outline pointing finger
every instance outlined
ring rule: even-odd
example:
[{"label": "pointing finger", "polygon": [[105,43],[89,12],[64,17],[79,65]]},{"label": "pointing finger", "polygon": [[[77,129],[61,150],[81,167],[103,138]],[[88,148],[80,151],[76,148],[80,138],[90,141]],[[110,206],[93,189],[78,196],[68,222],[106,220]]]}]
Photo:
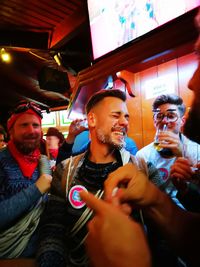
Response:
[{"label": "pointing finger", "polygon": [[82,200],[85,201],[86,205],[96,212],[97,213],[101,213],[106,209],[108,204],[106,203],[102,200],[97,198],[92,194],[88,192],[84,191],[82,191],[79,193]]}]

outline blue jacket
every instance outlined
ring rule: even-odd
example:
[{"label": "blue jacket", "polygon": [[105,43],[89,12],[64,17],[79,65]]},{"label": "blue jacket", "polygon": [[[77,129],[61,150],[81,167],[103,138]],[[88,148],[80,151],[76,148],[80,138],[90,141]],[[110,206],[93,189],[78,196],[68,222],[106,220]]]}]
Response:
[{"label": "blue jacket", "polygon": [[[38,167],[34,172],[31,179],[25,178],[19,168],[17,163],[7,148],[3,148],[0,152],[0,219],[0,231],[6,230],[11,226],[15,224],[20,218],[30,210],[32,206],[36,204],[42,195],[38,189],[35,184],[39,176],[39,171]],[[33,251],[29,251],[27,255],[32,256]],[[29,245],[33,248],[32,244]]]}]

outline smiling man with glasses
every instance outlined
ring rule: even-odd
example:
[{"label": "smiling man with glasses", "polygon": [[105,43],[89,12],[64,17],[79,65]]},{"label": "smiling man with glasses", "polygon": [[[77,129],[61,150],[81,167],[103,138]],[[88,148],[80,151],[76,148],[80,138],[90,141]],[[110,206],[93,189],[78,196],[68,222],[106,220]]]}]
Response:
[{"label": "smiling man with glasses", "polygon": [[184,154],[186,156],[193,162],[197,156],[191,148],[195,146],[192,146],[193,142],[181,133],[181,130],[185,122],[185,117],[184,117],[186,109],[185,105],[180,97],[176,95],[172,94],[167,94],[158,96],[153,103],[152,107],[153,115],[153,120],[156,131],[155,137],[153,142],[139,150],[136,154],[137,158],[143,159],[147,162],[151,162],[160,172],[160,181],[153,181],[159,188],[168,193],[177,204],[180,205],[180,203],[176,197],[177,193],[177,190],[170,178],[170,169],[177,157],[182,156],[183,152],[183,149],[187,148]]}]

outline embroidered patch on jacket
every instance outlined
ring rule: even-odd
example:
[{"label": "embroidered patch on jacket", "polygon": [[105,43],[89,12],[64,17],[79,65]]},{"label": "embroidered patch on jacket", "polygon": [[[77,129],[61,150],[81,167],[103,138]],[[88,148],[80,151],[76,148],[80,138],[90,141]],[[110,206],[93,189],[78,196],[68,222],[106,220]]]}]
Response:
[{"label": "embroidered patch on jacket", "polygon": [[85,202],[81,199],[79,193],[84,190],[87,191],[87,190],[84,186],[78,185],[76,185],[72,187],[69,192],[68,197],[70,203],[75,209],[79,209],[85,206]]}]

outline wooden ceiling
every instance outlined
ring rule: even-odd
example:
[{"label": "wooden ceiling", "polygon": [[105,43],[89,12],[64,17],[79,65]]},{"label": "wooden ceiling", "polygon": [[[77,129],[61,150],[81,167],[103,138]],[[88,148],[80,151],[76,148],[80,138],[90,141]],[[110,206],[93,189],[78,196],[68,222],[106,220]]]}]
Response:
[{"label": "wooden ceiling", "polygon": [[[71,37],[76,33],[78,28],[86,21],[87,17],[87,8],[85,0],[17,0],[1,0],[1,4],[0,15],[1,18],[0,23],[0,29],[6,33],[13,33],[14,30],[19,33],[23,32],[25,33],[30,33],[30,37],[32,32],[48,33],[48,48],[57,47],[59,48],[60,44],[65,44],[66,40],[70,40]],[[32,40],[38,47],[40,43],[36,44],[41,40]],[[11,40],[13,46],[17,40]]]},{"label": "wooden ceiling", "polygon": [[[11,53],[15,62],[8,66],[0,62],[1,95],[0,104],[0,112],[12,107],[16,102],[22,98],[29,98],[39,102],[45,105],[56,106],[67,104],[71,88],[65,97],[57,92],[51,92],[43,90],[39,87],[37,76],[42,67],[46,66],[66,73],[70,81],[70,86],[74,81],[75,77],[79,71],[89,66],[91,61],[91,49],[89,28],[87,10],[87,0],[0,0],[1,5],[0,12],[0,49],[3,47]],[[54,54],[60,53],[62,62],[62,66],[58,66],[54,59]]]}]

